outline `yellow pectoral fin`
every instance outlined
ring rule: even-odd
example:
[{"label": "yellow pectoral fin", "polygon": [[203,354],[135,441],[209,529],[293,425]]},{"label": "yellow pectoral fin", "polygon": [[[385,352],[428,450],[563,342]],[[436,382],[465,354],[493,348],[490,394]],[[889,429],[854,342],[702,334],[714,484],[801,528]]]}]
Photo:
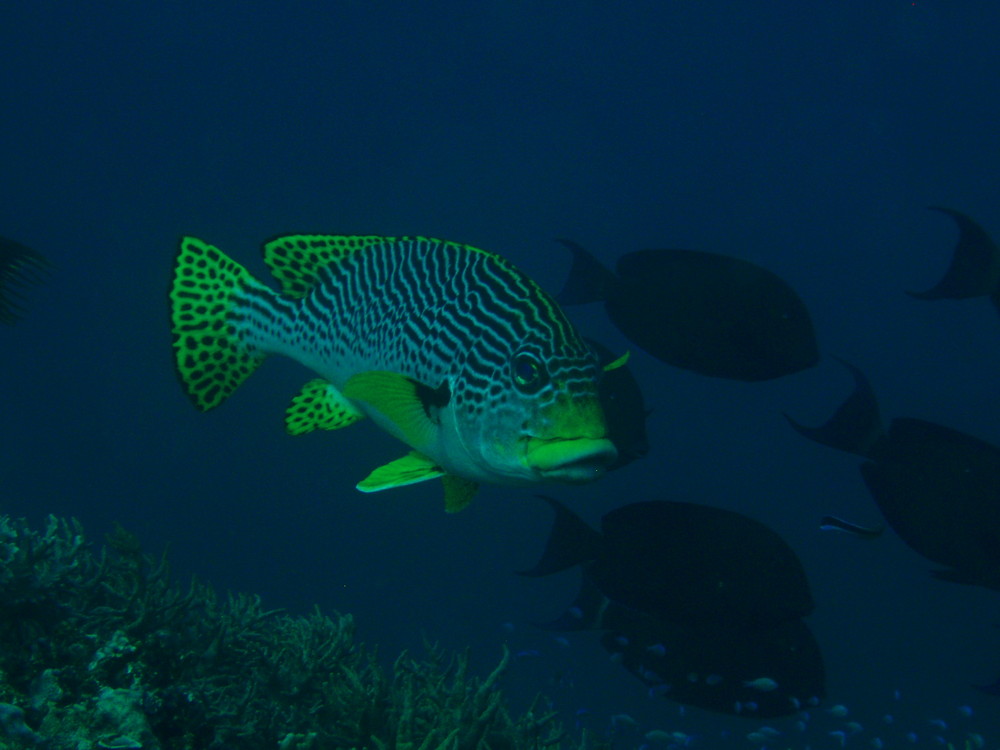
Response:
[{"label": "yellow pectoral fin", "polygon": [[455,513],[462,510],[470,504],[478,488],[478,483],[450,474],[444,474],[442,478],[445,494],[445,508],[447,513]]},{"label": "yellow pectoral fin", "polygon": [[363,480],[356,485],[357,489],[363,492],[374,492],[392,488],[404,486],[429,480],[445,474],[432,460],[416,451],[412,451],[407,455],[375,469]]},{"label": "yellow pectoral fin", "polygon": [[420,384],[400,374],[384,371],[371,371],[353,375],[345,385],[342,393],[349,398],[369,404],[396,425],[406,442],[418,450],[427,448],[432,445],[437,435],[438,427],[430,418],[418,392]]},{"label": "yellow pectoral fin", "polygon": [[306,383],[301,392],[295,396],[286,411],[286,429],[289,434],[296,435],[304,434],[317,429],[328,430],[340,429],[364,418],[364,414],[347,398],[342,395],[331,383],[322,379],[316,379]]}]

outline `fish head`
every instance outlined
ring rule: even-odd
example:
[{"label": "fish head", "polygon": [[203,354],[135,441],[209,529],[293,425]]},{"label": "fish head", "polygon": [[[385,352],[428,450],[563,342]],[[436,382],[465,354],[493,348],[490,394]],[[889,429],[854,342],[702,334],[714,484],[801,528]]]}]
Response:
[{"label": "fish head", "polygon": [[495,367],[489,383],[478,389],[483,399],[469,399],[466,404],[456,403],[456,429],[466,452],[496,484],[524,484],[551,481],[581,483],[597,479],[617,458],[617,451],[610,439],[598,391],[600,371],[596,357],[581,339],[557,346],[541,341],[523,342],[506,353],[506,360]]}]

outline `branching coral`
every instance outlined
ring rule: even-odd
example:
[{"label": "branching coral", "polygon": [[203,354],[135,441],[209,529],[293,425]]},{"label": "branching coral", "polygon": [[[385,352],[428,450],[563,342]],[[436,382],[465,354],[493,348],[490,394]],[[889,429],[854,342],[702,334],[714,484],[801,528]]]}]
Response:
[{"label": "branching coral", "polygon": [[326,616],[318,610],[305,618],[265,609],[257,596],[233,595],[221,598],[203,582],[179,587],[171,579],[165,556],[155,560],[143,554],[134,537],[120,529],[108,536],[106,546],[94,554],[77,522],[50,517],[43,532],[33,531],[24,521],[0,517],[0,635],[7,647],[0,653],[0,706],[9,720],[0,724],[10,747],[75,748],[162,748],[166,750],[324,750],[328,748],[369,748],[373,750],[502,750],[558,748],[564,736],[541,698],[524,717],[510,717],[499,684],[510,660],[506,649],[498,667],[484,679],[469,675],[467,654],[448,655],[434,646],[423,661],[403,652],[387,675],[372,654],[354,641],[355,627],[351,615]]}]

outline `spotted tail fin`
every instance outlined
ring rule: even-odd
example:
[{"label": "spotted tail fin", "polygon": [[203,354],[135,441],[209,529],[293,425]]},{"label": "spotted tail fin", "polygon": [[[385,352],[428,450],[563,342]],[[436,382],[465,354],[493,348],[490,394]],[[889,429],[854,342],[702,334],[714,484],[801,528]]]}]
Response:
[{"label": "spotted tail fin", "polygon": [[266,355],[240,340],[232,320],[239,316],[246,289],[261,290],[273,294],[242,267],[216,248],[192,237],[183,237],[180,243],[170,295],[172,332],[176,368],[183,387],[197,408],[204,411],[219,405],[257,368]]}]

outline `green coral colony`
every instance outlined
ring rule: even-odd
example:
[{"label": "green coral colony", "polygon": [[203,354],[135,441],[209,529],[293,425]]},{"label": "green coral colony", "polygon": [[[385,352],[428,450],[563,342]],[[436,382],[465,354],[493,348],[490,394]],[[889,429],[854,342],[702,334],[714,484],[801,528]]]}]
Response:
[{"label": "green coral colony", "polygon": [[95,554],[77,522],[49,517],[44,533],[32,529],[23,521],[0,517],[0,742],[0,747],[75,750],[136,748],[165,750],[236,749],[321,750],[325,748],[466,748],[555,748],[567,745],[548,703],[540,698],[522,717],[509,714],[499,683],[510,661],[506,649],[497,668],[484,679],[470,675],[465,654],[448,655],[433,646],[423,660],[403,652],[388,671],[354,638],[355,626],[351,615],[294,616],[264,609],[258,597],[245,595],[218,596],[211,587],[194,581],[184,589],[171,581],[166,560],[144,556],[134,537],[119,528]]}]

